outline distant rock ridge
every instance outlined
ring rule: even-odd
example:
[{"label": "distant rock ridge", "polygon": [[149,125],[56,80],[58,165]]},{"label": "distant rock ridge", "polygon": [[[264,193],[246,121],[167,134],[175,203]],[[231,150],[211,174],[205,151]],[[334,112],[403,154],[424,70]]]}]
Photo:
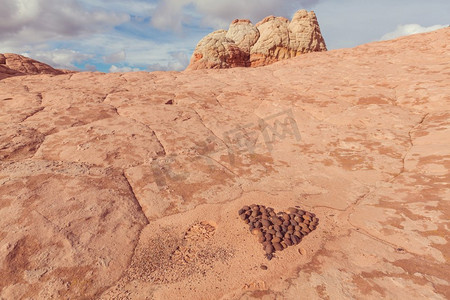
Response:
[{"label": "distant rock ridge", "polygon": [[0,54],[0,79],[6,77],[12,76],[27,75],[46,74],[50,74],[57,75],[67,73],[67,71],[61,70],[56,69],[46,64],[32,59],[21,55],[10,53]]},{"label": "distant rock ridge", "polygon": [[248,19],[237,19],[232,22],[228,30],[217,30],[204,37],[197,45],[187,70],[206,69],[217,69],[239,67],[256,67],[270,64],[280,60],[291,58],[306,53],[323,51],[327,49],[314,11],[298,10],[291,21],[283,17],[268,16],[254,26]]}]

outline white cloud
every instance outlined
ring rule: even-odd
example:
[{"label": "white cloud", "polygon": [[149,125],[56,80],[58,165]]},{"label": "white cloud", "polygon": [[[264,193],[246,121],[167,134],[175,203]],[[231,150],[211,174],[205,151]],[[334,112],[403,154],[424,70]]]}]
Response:
[{"label": "white cloud", "polygon": [[79,63],[93,57],[93,55],[85,54],[73,50],[65,49],[54,49],[56,50],[40,51],[34,51],[23,53],[25,55],[32,58],[37,60],[48,64],[55,68],[70,69],[77,69],[74,64]]},{"label": "white cloud", "polygon": [[183,70],[188,66],[190,59],[189,55],[186,52],[178,51],[171,54],[172,59],[173,60],[168,63],[168,69],[170,70],[174,70],[179,71]]},{"label": "white cloud", "polygon": [[[0,52],[25,53],[32,58],[47,63],[57,68],[77,69],[75,65],[95,56],[101,57],[95,49],[86,50],[76,46],[72,48],[70,44],[75,45],[82,40],[96,34],[104,34],[110,31],[116,26],[130,20],[130,16],[121,12],[114,12],[107,9],[108,2],[104,4],[104,8],[93,7],[88,9],[81,0],[1,0],[0,11]],[[116,53],[107,59],[113,63],[119,61],[123,53]]]},{"label": "white cloud", "polygon": [[380,40],[385,40],[394,39],[399,37],[404,36],[421,33],[429,32],[443,28],[450,26],[448,25],[435,25],[427,27],[424,27],[418,24],[404,24],[406,25],[401,25],[397,26],[396,30],[392,32],[390,32],[382,36]]},{"label": "white cloud", "polygon": [[148,65],[147,70],[150,71],[182,71],[188,66],[190,58],[186,52],[178,51],[176,52],[170,53],[171,58],[172,59],[165,64],[157,63],[156,63]]},{"label": "white cloud", "polygon": [[108,64],[115,63],[123,61],[125,61],[126,57],[125,49],[124,51],[123,49],[119,51],[103,57],[103,61]]},{"label": "white cloud", "polygon": [[203,25],[218,28],[228,27],[231,21],[237,18],[246,18],[255,23],[267,16],[272,14],[282,16],[290,17],[297,9],[308,8],[317,3],[320,0],[281,0],[277,1],[269,0],[230,0],[226,1],[208,0],[160,0],[156,8],[153,13],[151,22],[153,26],[159,29],[166,30],[180,31],[182,28],[182,24],[187,22],[196,17],[200,18]]},{"label": "white cloud", "polygon": [[127,72],[133,72],[142,71],[138,68],[135,68],[126,66],[120,67],[113,65],[111,65],[110,69],[109,67],[109,72],[122,72],[120,73]]},{"label": "white cloud", "polygon": [[87,63],[84,67],[85,70],[90,72],[94,72],[98,70],[97,69],[95,65],[88,64]]},{"label": "white cloud", "polygon": [[150,2],[147,0],[85,0],[79,0],[84,6],[90,9],[107,10],[111,12],[124,13],[135,16],[141,16],[148,17],[156,7],[156,3]]},{"label": "white cloud", "polygon": [[[152,64],[159,64],[168,70],[182,70],[188,64],[193,48],[200,38],[195,37],[193,41],[188,37],[182,37],[172,41],[162,42],[158,42],[148,39],[131,36],[122,35],[115,33],[110,33],[106,34],[97,34],[88,38],[77,40],[77,49],[81,49],[86,53],[118,53],[122,51],[126,52],[126,59],[119,64],[112,62],[110,64],[119,65],[126,65],[132,67],[137,67],[141,69],[145,69]],[[192,49],[187,47],[192,44]]]},{"label": "white cloud", "polygon": [[19,48],[25,45],[32,45],[45,42],[51,39],[65,39],[83,36],[98,32],[103,32],[129,20],[129,15],[121,13],[108,12],[104,10],[93,10],[89,11],[85,9],[78,0],[2,0],[1,3],[0,41],[1,45],[0,50],[4,47],[14,47]]}]

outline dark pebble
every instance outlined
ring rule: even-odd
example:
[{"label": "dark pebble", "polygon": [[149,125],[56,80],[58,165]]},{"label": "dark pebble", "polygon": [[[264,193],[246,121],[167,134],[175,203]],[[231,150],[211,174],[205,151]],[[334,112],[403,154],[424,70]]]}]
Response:
[{"label": "dark pebble", "polygon": [[275,237],[272,239],[272,243],[277,243],[281,242],[281,238],[279,237]]},{"label": "dark pebble", "polygon": [[260,267],[262,270],[266,270],[269,268],[265,265],[261,265]]},{"label": "dark pebble", "polygon": [[266,219],[262,219],[261,222],[262,225],[266,227],[270,226],[271,225],[270,221]]},{"label": "dark pebble", "polygon": [[[277,251],[282,251],[283,249],[282,245],[279,243],[273,243],[273,248]],[[267,254],[267,251],[266,252]]]},{"label": "dark pebble", "polygon": [[285,213],[283,213],[282,217],[284,221],[289,221],[290,219],[290,215]]},{"label": "dark pebble", "polygon": [[288,212],[292,214],[294,214],[298,212],[298,209],[291,207],[287,209]]},{"label": "dark pebble", "polygon": [[274,251],[274,245],[270,244],[268,244],[265,248],[265,252],[268,254],[272,254]]},{"label": "dark pebble", "polygon": [[276,217],[272,218],[272,223],[275,225],[282,225],[283,222],[279,219],[279,218]]},{"label": "dark pebble", "polygon": [[294,245],[296,245],[300,242],[300,238],[298,236],[294,235],[292,237],[291,235],[291,240]]},{"label": "dark pebble", "polygon": [[295,231],[293,235],[297,236],[298,237],[300,238],[304,235],[300,232],[302,231]]}]

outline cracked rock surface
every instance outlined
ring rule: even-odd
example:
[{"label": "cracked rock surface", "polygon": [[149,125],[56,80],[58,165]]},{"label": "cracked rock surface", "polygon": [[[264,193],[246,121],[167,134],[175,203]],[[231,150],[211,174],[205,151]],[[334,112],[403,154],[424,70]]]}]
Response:
[{"label": "cracked rock surface", "polygon": [[[346,299],[450,299],[450,249],[449,245],[450,195],[450,28],[433,32],[364,45],[355,48],[312,53],[259,68],[118,74],[85,73],[0,76],[0,298],[5,299],[221,299],[297,299],[299,294],[312,298]],[[253,202],[278,210],[298,206],[315,213],[321,225],[303,238],[301,243],[287,248],[268,261],[261,252],[261,246],[235,212]]]}]

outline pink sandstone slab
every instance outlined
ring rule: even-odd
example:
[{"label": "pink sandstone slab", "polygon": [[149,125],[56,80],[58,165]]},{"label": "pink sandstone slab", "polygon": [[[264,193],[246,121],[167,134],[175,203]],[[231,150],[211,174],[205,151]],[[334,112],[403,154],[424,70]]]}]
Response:
[{"label": "pink sandstone slab", "polygon": [[[450,28],[347,49],[306,54],[261,68],[113,74],[87,73],[10,76],[0,81],[0,299],[175,299],[296,299],[300,297],[342,299],[348,298],[381,299],[450,299],[449,259],[450,175]],[[296,246],[289,247],[268,261],[260,244],[236,214],[241,207],[253,203],[274,207],[278,212],[297,205],[316,214],[320,220],[319,226]]]}]

